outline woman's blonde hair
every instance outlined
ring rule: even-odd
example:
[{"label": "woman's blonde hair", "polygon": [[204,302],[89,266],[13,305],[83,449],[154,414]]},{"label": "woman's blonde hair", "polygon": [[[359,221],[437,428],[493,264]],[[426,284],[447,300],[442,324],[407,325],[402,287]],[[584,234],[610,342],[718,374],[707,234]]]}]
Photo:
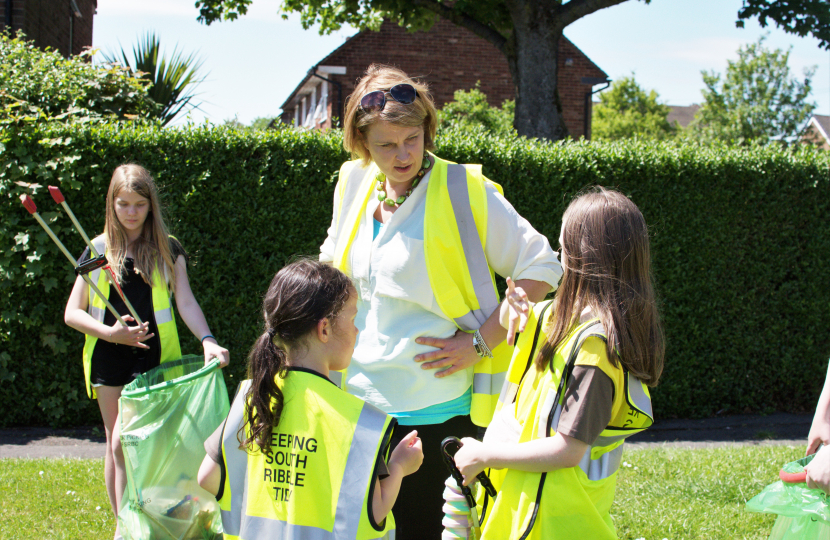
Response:
[{"label": "woman's blonde hair", "polygon": [[108,189],[105,228],[105,234],[108,253],[107,257],[117,278],[121,283],[128,242],[126,232],[117,217],[115,210],[115,200],[122,191],[131,191],[149,200],[150,206],[141,234],[133,245],[135,271],[147,283],[152,286],[152,272],[157,268],[168,281],[168,286],[171,293],[175,291],[175,265],[170,247],[169,232],[163,218],[155,183],[149,172],[144,168],[135,164],[124,164],[115,169]]},{"label": "woman's blonde hair", "polygon": [[[372,64],[358,82],[353,92],[346,100],[344,127],[344,148],[351,153],[353,158],[360,158],[365,166],[372,160],[365,143],[365,136],[371,125],[380,120],[399,126],[411,127],[422,126],[424,130],[424,145],[426,150],[433,150],[437,124],[437,113],[433,99],[426,84],[413,80],[402,70],[382,64]],[[366,112],[360,107],[360,101],[367,93],[378,90],[387,91],[392,87],[403,82],[413,86],[418,93],[414,102],[410,104],[400,104],[388,95],[383,110]]]},{"label": "woman's blonde hair", "polygon": [[602,323],[607,336],[606,349],[610,363],[617,365],[618,359],[623,367],[649,386],[656,386],[663,369],[665,345],[653,282],[650,257],[649,234],[644,217],[635,204],[622,193],[597,187],[571,201],[563,217],[562,250],[565,272],[556,294],[550,326],[546,331],[548,338],[536,360],[538,368],[544,369],[560,345],[564,343],[585,308],[589,307]]}]

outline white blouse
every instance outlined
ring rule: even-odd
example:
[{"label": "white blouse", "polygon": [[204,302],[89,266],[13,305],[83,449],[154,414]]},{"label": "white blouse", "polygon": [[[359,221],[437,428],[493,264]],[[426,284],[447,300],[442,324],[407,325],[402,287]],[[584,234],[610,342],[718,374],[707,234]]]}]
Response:
[{"label": "white blouse", "polygon": [[[373,241],[374,215],[379,200],[371,199],[361,220],[349,254],[353,282],[358,292],[358,312],[355,322],[359,333],[352,361],[347,371],[344,389],[388,413],[406,412],[421,409],[458,398],[472,385],[473,367],[442,378],[434,377],[436,370],[426,370],[413,360],[414,356],[435,349],[415,342],[419,336],[450,338],[458,328],[440,309],[430,286],[424,253],[423,232],[428,173],[411,195],[382,227]],[[554,289],[562,274],[557,254],[551,248],[547,238],[536,231],[493,186],[487,185],[488,225],[485,253],[491,268],[498,274],[516,280],[527,279],[546,282]],[[333,262],[337,234],[335,214],[320,252],[320,261]]]}]

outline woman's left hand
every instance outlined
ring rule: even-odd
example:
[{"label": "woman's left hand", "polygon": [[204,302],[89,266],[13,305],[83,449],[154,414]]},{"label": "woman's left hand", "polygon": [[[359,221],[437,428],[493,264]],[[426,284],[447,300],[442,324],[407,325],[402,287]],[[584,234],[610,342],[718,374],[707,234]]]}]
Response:
[{"label": "woman's left hand", "polygon": [[213,358],[218,358],[220,361],[220,368],[226,367],[229,363],[229,354],[228,350],[220,346],[216,341],[211,338],[208,338],[203,341],[203,345],[205,360],[205,365],[211,362]]},{"label": "woman's left hand", "polygon": [[424,336],[416,338],[415,343],[436,347],[436,351],[420,354],[414,357],[415,362],[424,362],[421,369],[435,369],[444,368],[436,373],[435,377],[444,377],[465,369],[477,363],[480,359],[473,345],[473,335],[458,329],[453,337],[444,339]]},{"label": "woman's left hand", "polygon": [[462,445],[456,453],[454,459],[456,466],[459,470],[464,478],[464,485],[470,485],[478,474],[487,468],[484,458],[484,451],[485,447],[484,443],[472,438],[461,438]]}]

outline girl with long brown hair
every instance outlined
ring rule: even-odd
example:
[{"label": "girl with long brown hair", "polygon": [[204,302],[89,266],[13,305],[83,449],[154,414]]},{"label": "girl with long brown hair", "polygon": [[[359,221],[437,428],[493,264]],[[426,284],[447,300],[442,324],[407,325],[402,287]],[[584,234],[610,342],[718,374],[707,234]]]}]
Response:
[{"label": "girl with long brown hair", "polygon": [[283,268],[274,277],[263,301],[264,329],[248,356],[248,380],[241,383],[227,420],[205,443],[207,454],[199,473],[200,485],[216,495],[221,505],[225,538],[271,537],[276,538],[321,538],[321,530],[338,532],[337,538],[387,538],[395,533],[394,518],[386,519],[396,499],[403,477],[416,472],[423,458],[421,442],[413,429],[393,451],[387,462],[395,419],[337,387],[329,378],[332,371],[345,369],[350,363],[357,336],[357,294],[348,276],[328,264],[302,259]]},{"label": "girl with long brown hair", "polygon": [[515,328],[521,332],[500,400],[500,406],[482,442],[467,438],[455,458],[467,484],[487,468],[500,493],[484,517],[483,539],[545,538],[554,540],[575,538],[610,539],[617,537],[609,513],[625,438],[650,426],[654,420],[647,386],[656,386],[664,365],[664,340],[652,278],[648,232],[644,218],[635,204],[621,193],[599,187],[574,199],[564,214],[560,238],[563,279],[553,300],[533,305],[523,290],[508,279],[507,302],[501,310],[501,320],[512,340]]},{"label": "girl with long brown hair", "polygon": [[[176,307],[187,326],[202,343],[206,362],[218,357],[223,367],[229,363],[228,351],[219,345],[211,333],[201,309],[194,297],[187,278],[186,254],[180,243],[170,235],[163,218],[156,186],[150,173],[140,165],[126,164],[115,168],[107,193],[105,232],[91,241],[99,253],[106,254],[118,286],[144,323],[136,324],[119,292],[110,287],[102,269],[92,273],[91,277],[129,326],[122,326],[81,278],[77,278],[65,310],[65,323],[86,335],[83,358],[87,391],[90,398],[97,398],[106,432],[105,479],[112,508],[117,518],[126,482],[126,474],[118,427],[118,400],[125,385],[161,363],[181,357],[176,325],[170,300],[175,292]],[[81,257],[81,261],[90,258],[88,248]]]}]

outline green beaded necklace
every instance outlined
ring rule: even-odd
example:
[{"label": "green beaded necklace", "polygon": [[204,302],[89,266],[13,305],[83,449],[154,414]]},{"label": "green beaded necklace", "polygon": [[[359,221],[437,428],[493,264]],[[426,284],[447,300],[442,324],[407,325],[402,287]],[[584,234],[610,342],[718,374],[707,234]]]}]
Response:
[{"label": "green beaded necklace", "polygon": [[376,188],[378,192],[378,200],[383,202],[392,207],[401,205],[412,193],[426,173],[430,170],[432,163],[427,153],[425,152],[421,167],[406,194],[398,197],[397,200],[393,200],[387,196],[384,186],[386,179],[385,173],[379,172],[375,178],[378,183]]}]

